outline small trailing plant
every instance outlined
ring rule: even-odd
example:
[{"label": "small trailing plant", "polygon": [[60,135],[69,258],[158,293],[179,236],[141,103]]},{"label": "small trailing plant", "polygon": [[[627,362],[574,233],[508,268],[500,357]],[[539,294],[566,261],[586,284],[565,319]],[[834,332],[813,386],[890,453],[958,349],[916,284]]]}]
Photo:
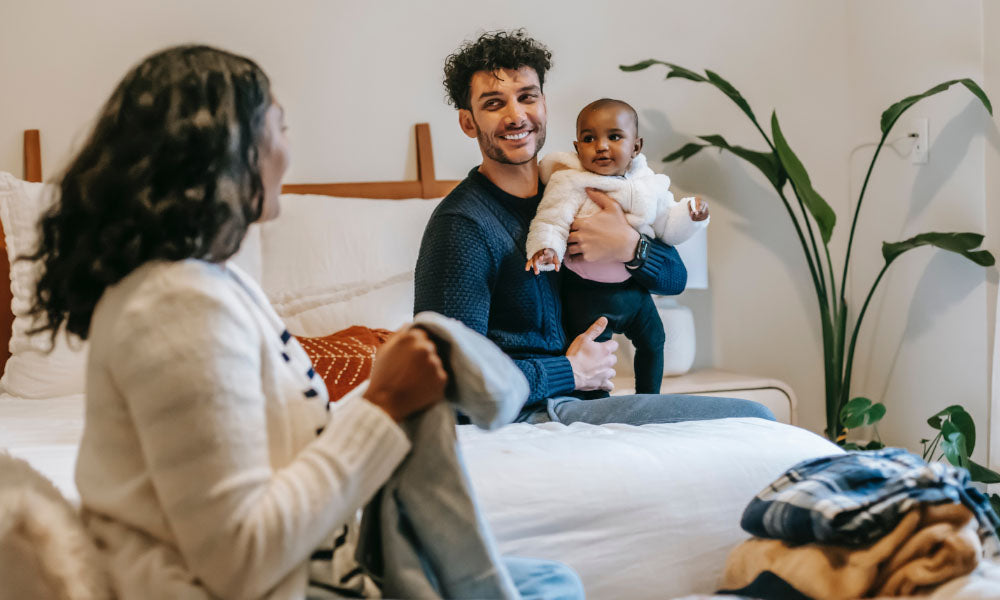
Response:
[{"label": "small trailing plant", "polygon": [[[748,117],[767,145],[767,150],[756,150],[730,144],[722,135],[714,134],[696,136],[701,141],[688,143],[664,158],[664,162],[689,159],[708,147],[730,152],[757,168],[772,185],[788,214],[802,247],[817,297],[824,354],[826,436],[830,439],[846,445],[846,429],[873,423],[885,415],[885,407],[864,398],[850,398],[851,378],[857,340],[864,317],[874,294],[890,265],[903,254],[918,247],[931,246],[955,253],[983,267],[992,266],[996,260],[990,252],[980,249],[984,235],[970,232],[927,232],[896,242],[884,242],[882,247],[883,265],[856,316],[850,314],[845,290],[855,232],[862,205],[876,161],[893,127],[904,112],[922,99],[942,92],[957,84],[971,92],[992,116],[992,105],[979,85],[970,79],[956,79],[939,84],[922,93],[907,97],[893,104],[881,114],[881,136],[857,199],[841,271],[835,273],[829,246],[836,222],[836,214],[826,201],[814,188],[805,167],[793,151],[780,126],[776,112],[771,111],[770,136],[761,125],[746,99],[732,84],[710,69],[702,74],[665,61],[651,59],[619,68],[624,71],[640,71],[655,66],[667,68],[666,80],[684,79],[713,86],[727,97]],[[786,193],[790,187],[792,198]]]}]

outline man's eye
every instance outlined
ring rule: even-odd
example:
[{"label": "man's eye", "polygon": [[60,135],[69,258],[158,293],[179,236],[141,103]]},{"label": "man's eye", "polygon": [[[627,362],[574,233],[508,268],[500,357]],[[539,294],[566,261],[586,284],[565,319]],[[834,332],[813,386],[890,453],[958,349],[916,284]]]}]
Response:
[{"label": "man's eye", "polygon": [[536,101],[537,97],[537,95],[532,94],[528,94],[521,97],[520,100],[523,103],[532,103]]},{"label": "man's eye", "polygon": [[499,107],[501,103],[497,100],[492,100],[487,102],[482,106],[486,109],[494,109]]}]

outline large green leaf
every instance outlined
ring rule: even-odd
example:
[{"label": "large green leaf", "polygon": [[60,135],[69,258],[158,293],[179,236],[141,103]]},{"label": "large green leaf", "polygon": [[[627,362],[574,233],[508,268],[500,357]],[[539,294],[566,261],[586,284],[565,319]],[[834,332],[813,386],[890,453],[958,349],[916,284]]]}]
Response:
[{"label": "large green leaf", "polygon": [[706,69],[705,72],[709,81],[733,101],[752,121],[756,122],[756,118],[748,103],[738,90],[727,81],[713,71]]},{"label": "large green leaf", "polygon": [[698,82],[706,82],[709,80],[695,72],[671,63],[654,59],[648,59],[632,65],[619,65],[620,70],[628,72],[643,70],[654,65],[663,65],[669,68],[666,78],[683,78]]},{"label": "large green leaf", "polygon": [[873,404],[870,399],[862,397],[856,397],[849,401],[843,408],[840,415],[841,422],[847,430],[874,424],[881,420],[884,416],[886,412],[885,406],[880,403]]},{"label": "large green leaf", "polygon": [[918,247],[928,245],[959,254],[981,266],[992,266],[995,262],[993,255],[987,250],[975,250],[983,241],[984,235],[968,232],[927,232],[899,242],[891,243],[883,243],[882,252],[887,265],[903,253]]},{"label": "large green leaf", "polygon": [[976,436],[974,420],[969,413],[962,409],[951,414],[950,420],[954,423],[956,427],[964,436],[966,443],[966,452],[967,456],[971,456],[975,447]]},{"label": "large green leaf", "polygon": [[809,176],[801,162],[791,149],[780,129],[776,113],[772,113],[772,132],[777,153],[780,161],[789,178],[792,182],[798,195],[817,223],[823,242],[828,243],[832,235],[836,219],[835,213],[826,201],[813,189]]},{"label": "large green leaf", "polygon": [[946,90],[956,83],[962,84],[981,101],[988,112],[992,115],[992,106],[984,91],[970,78],[952,80],[936,85],[923,93],[907,97],[886,109],[881,116],[881,131],[885,136],[901,115],[905,111],[918,101]]},{"label": "large green leaf", "polygon": [[942,425],[943,418],[947,418],[953,413],[957,411],[964,411],[964,408],[960,405],[952,405],[944,409],[943,409],[928,419],[927,423],[935,430],[940,430]]},{"label": "large green leaf", "polygon": [[956,466],[963,467],[967,467],[968,463],[968,455],[966,451],[967,443],[964,436],[951,421],[944,421],[942,424],[942,435],[941,448],[945,456],[950,463]]},{"label": "large green leaf", "polygon": [[978,482],[990,484],[996,483],[1000,483],[1000,474],[969,459],[968,468],[972,480]]},{"label": "large green leaf", "polygon": [[680,159],[682,162],[698,153],[702,149],[709,146],[695,143],[689,143],[663,158],[663,162],[671,162]]},{"label": "large green leaf", "polygon": [[774,153],[761,152],[729,144],[721,135],[707,135],[698,137],[712,146],[729,151],[752,164],[760,170],[776,188],[780,190],[784,186],[787,176],[778,159]]}]

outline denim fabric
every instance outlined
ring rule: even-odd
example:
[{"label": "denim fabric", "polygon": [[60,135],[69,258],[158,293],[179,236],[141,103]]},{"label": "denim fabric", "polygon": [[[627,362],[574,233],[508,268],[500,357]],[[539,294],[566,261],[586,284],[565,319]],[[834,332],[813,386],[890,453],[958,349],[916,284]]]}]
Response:
[{"label": "denim fabric", "polygon": [[496,345],[458,321],[432,313],[419,313],[414,324],[426,330],[435,344],[450,378],[444,394],[449,403],[440,403],[399,423],[411,441],[411,451],[365,510],[358,549],[359,560],[388,598],[583,598],[580,582],[570,568],[555,562],[501,558],[490,528],[478,505],[458,449],[455,427],[455,408],[464,412],[479,428],[490,429],[505,425],[520,409],[528,395],[528,385],[520,370]]},{"label": "denim fabric", "polygon": [[516,585],[523,600],[583,600],[586,596],[581,582],[575,571],[565,564],[550,560],[532,559],[506,556],[503,560]]},{"label": "denim fabric", "polygon": [[597,425],[612,423],[638,425],[715,419],[733,417],[755,417],[775,421],[773,413],[766,407],[756,402],[741,399],[687,395],[670,395],[638,394],[583,400],[567,396],[548,399],[546,405],[525,409],[516,421],[531,423],[557,422],[567,424],[579,422]]},{"label": "denim fabric", "polygon": [[514,581],[504,567],[493,536],[479,508],[457,449],[454,412],[447,404],[439,403],[421,414],[399,423],[412,442],[411,452],[365,510],[361,528],[361,542],[358,548],[359,561],[379,584],[386,598],[501,598],[513,600],[519,597]]},{"label": "denim fabric", "polygon": [[659,394],[663,372],[665,335],[662,322],[649,291],[631,279],[618,283],[603,283],[584,279],[570,270],[565,271],[562,283],[563,321],[566,332],[580,333],[587,330],[599,317],[604,316],[608,319],[608,325],[597,341],[609,340],[612,333],[622,333],[635,347],[634,361],[635,387],[638,394]]}]

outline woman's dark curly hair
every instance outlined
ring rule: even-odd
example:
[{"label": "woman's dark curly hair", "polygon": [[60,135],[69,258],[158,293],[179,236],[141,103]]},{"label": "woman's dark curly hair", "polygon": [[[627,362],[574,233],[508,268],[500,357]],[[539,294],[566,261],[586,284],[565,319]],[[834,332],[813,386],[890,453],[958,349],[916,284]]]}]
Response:
[{"label": "woman's dark curly hair", "polygon": [[40,241],[34,254],[19,258],[40,264],[40,275],[30,313],[36,322],[35,332],[51,332],[53,340],[64,322],[68,331],[86,340],[93,310],[105,290],[148,261],[196,258],[217,262],[225,260],[237,251],[249,225],[261,216],[263,196],[258,164],[258,149],[263,143],[265,114],[272,101],[269,80],[257,64],[246,58],[206,46],[179,46],[156,53],[132,69],[118,85],[100,113],[94,130],[59,182],[59,199],[40,221]]},{"label": "woman's dark curly hair", "polygon": [[551,68],[551,52],[542,44],[526,35],[522,28],[512,31],[499,31],[483,33],[476,41],[466,41],[452,54],[446,58],[444,72],[444,83],[450,103],[458,109],[470,109],[471,78],[478,71],[494,72],[500,69],[518,69],[525,66],[533,68],[538,76],[540,86],[544,86],[545,73]]}]

